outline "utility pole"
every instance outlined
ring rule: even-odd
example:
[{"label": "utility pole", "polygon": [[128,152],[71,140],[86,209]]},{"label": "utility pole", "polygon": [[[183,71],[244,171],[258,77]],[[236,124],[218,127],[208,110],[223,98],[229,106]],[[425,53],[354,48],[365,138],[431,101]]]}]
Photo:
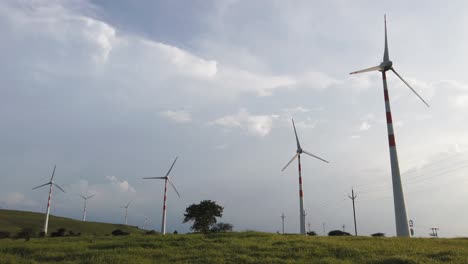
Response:
[{"label": "utility pole", "polygon": [[322,223],[323,229],[323,235],[326,236],[325,222]]},{"label": "utility pole", "polygon": [[342,225],[343,231],[344,233],[345,231],[345,226],[346,228],[345,224]]},{"label": "utility pole", "polygon": [[353,208],[354,224],[355,232],[355,236],[357,236],[357,226],[356,221],[355,204],[355,200],[357,196],[357,195],[354,194],[354,190],[352,188],[352,192],[351,197],[349,194],[348,196],[352,201]]},{"label": "utility pole", "polygon": [[282,232],[284,235],[284,224],[285,216],[283,212],[281,216],[282,220]]},{"label": "utility pole", "polygon": [[435,227],[431,228],[430,228],[432,232],[433,233],[428,234],[432,237],[437,238],[438,236],[438,232],[439,228]]},{"label": "utility pole", "polygon": [[311,225],[309,221],[308,223],[308,230],[309,234],[311,231],[310,226],[311,228]]},{"label": "utility pole", "polygon": [[143,224],[143,229],[145,229],[146,230],[148,226],[148,221],[149,219],[146,215],[144,225]]},{"label": "utility pole", "polygon": [[410,232],[411,236],[414,236],[414,231],[413,227],[414,225],[413,220],[410,219],[409,222]]}]

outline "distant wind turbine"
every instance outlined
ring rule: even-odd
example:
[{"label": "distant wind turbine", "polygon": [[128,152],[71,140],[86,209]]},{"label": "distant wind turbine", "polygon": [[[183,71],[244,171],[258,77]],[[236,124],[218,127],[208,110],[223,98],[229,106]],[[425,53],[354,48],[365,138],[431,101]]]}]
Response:
[{"label": "distant wind turbine", "polygon": [[84,205],[83,214],[82,221],[85,222],[86,220],[86,214],[87,210],[86,212],[87,206],[87,200],[95,196],[96,195],[86,196],[80,195],[80,197],[84,199]]},{"label": "distant wind turbine", "polygon": [[125,208],[125,217],[124,222],[125,220],[125,225],[127,225],[127,219],[128,213],[128,209],[132,201],[129,201],[125,206],[121,206],[121,208]]},{"label": "distant wind turbine", "polygon": [[410,237],[410,233],[408,225],[408,221],[404,197],[400,174],[395,139],[393,127],[389,96],[387,87],[386,72],[390,69],[425,105],[429,107],[428,103],[399,75],[393,67],[392,61],[390,61],[389,56],[387,38],[386,16],[384,16],[385,39],[385,43],[383,61],[380,65],[373,67],[349,73],[353,74],[372,71],[380,71],[382,75],[387,123],[390,158],[391,164],[392,180],[395,212],[396,230],[397,236],[402,237]]},{"label": "distant wind turbine", "polygon": [[297,157],[298,161],[299,185],[299,191],[300,213],[300,233],[304,235],[306,234],[305,221],[305,212],[304,207],[303,188],[302,178],[301,165],[301,154],[303,153],[313,157],[327,163],[329,163],[329,162],[313,154],[302,149],[298,138],[295,126],[294,120],[292,118],[292,122],[296,139],[297,146],[297,150],[295,155],[294,156],[286,165],[282,170],[283,172]]},{"label": "distant wind turbine", "polygon": [[49,185],[48,203],[47,205],[45,222],[43,227],[43,231],[45,235],[47,235],[49,218],[50,211],[51,205],[51,200],[52,196],[53,186],[55,186],[63,192],[65,193],[65,192],[61,187],[54,183],[54,176],[55,174],[56,166],[55,164],[51,178],[49,182],[36,187],[32,188],[33,190],[44,186]]},{"label": "distant wind turbine", "polygon": [[161,229],[161,233],[164,235],[166,232],[166,210],[167,192],[167,185],[168,181],[169,183],[172,187],[178,196],[180,197],[180,195],[179,193],[169,178],[169,175],[175,164],[178,158],[179,157],[176,157],[170,168],[164,177],[147,177],[142,179],[164,179],[165,181],[164,193],[163,210],[162,220]]}]

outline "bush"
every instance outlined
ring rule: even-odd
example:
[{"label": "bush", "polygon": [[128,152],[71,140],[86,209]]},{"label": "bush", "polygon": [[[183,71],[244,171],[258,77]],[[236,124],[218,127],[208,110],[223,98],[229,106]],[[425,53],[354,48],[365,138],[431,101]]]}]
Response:
[{"label": "bush", "polygon": [[34,232],[32,228],[23,228],[21,231],[16,234],[15,238],[19,239],[23,238],[27,240],[25,241],[30,241],[28,240],[32,237],[34,237]]},{"label": "bush", "polygon": [[172,233],[174,234],[178,234],[178,231],[176,230]]},{"label": "bush", "polygon": [[145,234],[146,235],[155,235],[160,233],[154,230],[148,230],[150,231],[146,231]]},{"label": "bush", "polygon": [[385,237],[385,233],[375,233],[370,236],[374,237]]},{"label": "bush", "polygon": [[51,237],[64,237],[66,232],[66,229],[64,228],[59,228],[56,232],[52,232],[51,235]]},{"label": "bush", "polygon": [[10,236],[10,232],[4,231],[0,231],[0,239],[2,239],[9,238]]},{"label": "bush", "polygon": [[308,234],[306,235],[311,236],[317,236],[317,233],[314,231],[310,231],[306,233]]},{"label": "bush", "polygon": [[112,231],[112,235],[116,236],[120,236],[129,235],[129,233],[127,232],[125,232],[119,229],[115,229],[117,230]]},{"label": "bush", "polygon": [[213,232],[231,232],[233,230],[233,226],[232,224],[220,222],[211,227],[210,231]]},{"label": "bush", "polygon": [[328,235],[329,236],[351,236],[350,233],[339,230],[333,230],[329,232]]}]

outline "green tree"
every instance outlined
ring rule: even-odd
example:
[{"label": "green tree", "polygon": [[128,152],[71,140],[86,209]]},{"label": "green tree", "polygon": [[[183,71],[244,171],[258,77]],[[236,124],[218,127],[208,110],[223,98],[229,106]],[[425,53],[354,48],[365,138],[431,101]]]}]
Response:
[{"label": "green tree", "polygon": [[208,233],[212,225],[216,224],[217,220],[216,217],[221,217],[223,212],[223,207],[210,200],[205,200],[197,204],[193,204],[186,208],[186,211],[184,215],[184,223],[191,221],[193,221],[191,228],[192,230],[197,231],[204,233]]}]

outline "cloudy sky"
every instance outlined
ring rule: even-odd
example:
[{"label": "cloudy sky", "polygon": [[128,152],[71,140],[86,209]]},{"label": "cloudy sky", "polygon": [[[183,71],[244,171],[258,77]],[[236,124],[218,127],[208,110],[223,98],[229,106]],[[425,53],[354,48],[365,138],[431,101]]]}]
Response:
[{"label": "cloudy sky", "polygon": [[439,227],[441,236],[468,236],[467,189],[468,151],[468,76],[465,72],[468,41],[465,1],[399,1],[387,2],[365,1],[186,1],[38,1],[0,1],[0,70],[2,74],[0,90],[0,149],[1,165],[0,206],[4,208],[44,212],[47,199],[47,188],[30,190],[49,180],[53,167],[57,163],[56,180],[67,192],[54,194],[52,214],[80,219],[82,207],[79,193],[97,194],[88,204],[88,220],[122,223],[124,211],[119,207],[131,200],[129,224],[142,226],[146,215],[150,218],[150,228],[160,229],[163,181],[140,179],[144,177],[164,176],[175,156],[180,157],[173,171],[173,180],[181,195],[179,199],[171,189],[168,194],[168,231],[189,232],[189,224],[182,224],[185,207],[205,199],[214,200],[225,207],[222,221],[232,223],[236,229],[275,232],[281,228],[281,213],[286,213],[286,232],[299,232],[299,216],[297,164],[280,173],[281,168],[295,154],[295,142],[290,120],[294,116],[303,148],[330,161],[328,165],[309,157],[303,157],[303,169],[306,216],[312,230],[322,233],[323,222],[327,231],[345,226],[349,232],[353,224],[351,202],[347,197],[353,186],[357,194],[358,233],[367,235],[376,232],[395,234],[390,168],[381,79],[378,72],[352,76],[348,72],[379,64],[383,54],[383,14],[387,13],[390,55],[396,70],[431,104],[429,109],[392,74],[388,74],[397,145],[409,218],[414,220],[416,236],[427,236],[431,227]]}]

